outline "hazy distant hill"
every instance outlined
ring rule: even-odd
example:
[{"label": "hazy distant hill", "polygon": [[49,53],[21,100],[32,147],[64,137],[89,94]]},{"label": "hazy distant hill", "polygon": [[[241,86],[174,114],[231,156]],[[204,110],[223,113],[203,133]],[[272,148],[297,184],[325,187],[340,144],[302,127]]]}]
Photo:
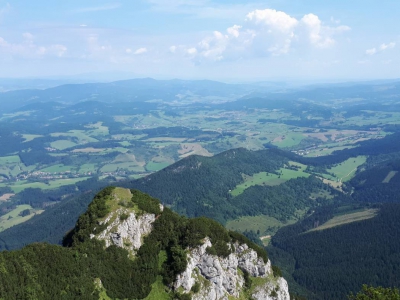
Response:
[{"label": "hazy distant hill", "polygon": [[[332,104],[332,101],[340,100],[340,107],[356,105],[360,109],[364,109],[365,104],[371,105],[371,101],[396,103],[400,98],[400,82],[375,82],[360,84],[354,83],[347,85],[312,86],[298,90],[290,90],[284,87],[279,92],[273,91],[267,86],[260,84],[229,84],[206,80],[157,80],[149,78],[144,78],[102,83],[67,84],[41,90],[32,89],[24,90],[18,90],[0,93],[1,112],[7,112],[30,103],[54,101],[72,104],[82,101],[92,100],[109,103],[128,102],[143,102],[153,100],[168,102],[180,102],[184,101],[195,102],[199,100],[206,101],[231,101],[239,99],[244,99],[236,103],[234,107],[244,108],[242,106],[255,107],[264,107],[261,103],[268,103],[272,101],[282,101],[288,105],[292,105],[298,101],[303,101]],[[265,99],[260,103],[259,98]],[[363,103],[358,102],[363,99]]]},{"label": "hazy distant hill", "polygon": [[152,100],[161,100],[166,102],[177,101],[181,101],[186,98],[192,99],[194,97],[212,97],[215,99],[222,98],[226,100],[232,100],[243,96],[258,88],[250,85],[227,84],[219,82],[205,80],[201,81],[169,80],[157,80],[149,78],[118,81],[117,82],[105,83],[68,84],[42,90],[22,90],[0,93],[1,111],[8,111],[33,102],[43,102],[54,101],[72,104],[82,101],[93,100],[109,103],[126,102],[142,102]]}]

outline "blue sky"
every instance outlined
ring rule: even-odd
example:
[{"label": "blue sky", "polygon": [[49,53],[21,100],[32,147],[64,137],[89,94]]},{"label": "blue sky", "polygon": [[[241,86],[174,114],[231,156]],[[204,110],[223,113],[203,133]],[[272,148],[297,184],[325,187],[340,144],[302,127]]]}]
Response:
[{"label": "blue sky", "polygon": [[146,0],[114,1],[54,1],[0,0],[0,77],[39,77],[68,76],[85,73],[120,74],[124,73],[137,77],[201,79],[212,79],[228,81],[277,80],[356,80],[390,78],[400,78],[400,0],[373,1],[369,0],[273,0],[269,1],[209,0]]}]

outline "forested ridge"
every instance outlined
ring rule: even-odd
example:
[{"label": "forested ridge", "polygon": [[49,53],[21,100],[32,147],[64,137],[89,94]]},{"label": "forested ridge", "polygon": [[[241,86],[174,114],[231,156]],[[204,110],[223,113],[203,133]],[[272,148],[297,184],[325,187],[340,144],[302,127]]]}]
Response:
[{"label": "forested ridge", "polygon": [[[270,211],[279,219],[284,220],[296,209],[307,209],[318,205],[319,201],[311,202],[309,198],[301,196],[299,203],[289,200],[290,206],[285,204],[283,194],[296,194],[297,185],[302,186],[307,185],[309,189],[314,184],[316,189],[320,189],[321,185],[311,178],[305,180],[301,178],[292,180],[275,187],[263,186],[256,186],[247,188],[244,193],[236,198],[240,199],[241,204],[228,192],[243,180],[242,174],[250,175],[261,172],[279,173],[279,169],[290,161],[295,161],[309,166],[309,172],[321,172],[331,165],[357,155],[370,154],[364,167],[368,169],[400,157],[400,143],[399,132],[378,140],[359,142],[356,148],[338,151],[329,156],[313,158],[298,156],[291,152],[277,149],[268,149],[257,151],[249,151],[243,148],[230,150],[209,158],[193,155],[179,161],[163,170],[134,181],[118,182],[120,186],[142,190],[157,198],[162,199],[163,203],[177,211],[192,217],[204,215],[224,223],[228,220],[243,216],[242,208],[246,210],[246,214],[254,215],[260,206],[274,208]],[[23,203],[29,203],[39,207],[45,202],[55,202],[63,200],[59,205],[47,208],[42,215],[36,216],[24,224],[19,225],[0,233],[0,249],[16,249],[34,241],[47,241],[53,243],[60,243],[63,234],[73,226],[73,220],[81,214],[99,189],[113,183],[113,177],[102,181],[93,178],[77,184],[79,191],[69,191],[70,187],[54,191],[42,191],[38,189],[29,189],[19,197]],[[257,190],[266,195],[273,195],[265,199],[256,198],[255,204],[246,200],[254,197]],[[64,199],[62,195],[69,192],[74,193]],[[324,186],[332,194],[336,193],[330,187]],[[379,149],[387,149],[382,154]],[[21,197],[28,193],[30,197]],[[2,203],[5,207],[10,204]]]},{"label": "forested ridge", "polygon": [[[95,233],[108,224],[101,225],[98,221],[106,216],[115,205],[114,188],[109,186],[97,194],[85,213],[79,218],[74,229],[64,237],[64,247],[40,243],[32,244],[20,250],[0,252],[0,299],[99,299],[99,293],[104,292],[113,299],[143,299],[150,293],[152,284],[161,276],[164,284],[170,284],[187,266],[187,249],[200,245],[205,237],[209,237],[213,245],[208,251],[213,254],[225,257],[232,252],[226,243],[237,241],[241,244],[245,243],[256,251],[264,261],[268,260],[266,251],[238,233],[228,231],[220,224],[210,219],[204,218],[189,219],[179,215],[166,208],[161,212],[159,200],[132,189],[132,199],[125,203],[117,203],[129,207],[137,206],[139,211],[153,213],[157,215],[152,232],[144,238],[143,244],[135,255],[135,259],[130,259],[127,250],[114,246],[105,247],[105,242],[90,238],[90,234]],[[190,295],[183,296],[178,292],[169,291],[170,299],[190,299]]]},{"label": "forested ridge", "polygon": [[[381,217],[340,226],[318,232],[303,233],[333,217],[341,206],[352,205],[354,209],[377,208],[375,203],[392,202],[399,202],[399,144],[398,133],[378,140],[362,142],[356,148],[335,152],[331,156],[318,158],[306,158],[278,149],[268,149],[254,152],[243,149],[229,150],[213,157],[190,156],[156,173],[138,180],[120,183],[125,187],[138,189],[162,200],[163,204],[170,208],[188,216],[197,217],[204,215],[222,223],[243,216],[256,216],[260,214],[267,214],[283,222],[287,221],[299,210],[307,211],[305,220],[282,229],[272,238],[271,259],[282,268],[284,276],[293,279],[294,291],[310,297],[332,299],[340,298],[352,291],[357,292],[364,283],[387,286],[384,281],[393,282],[399,278],[396,267],[397,258],[390,253],[398,245],[376,248],[373,256],[367,250],[370,244],[386,243],[387,236],[381,230],[392,236],[392,240],[396,240],[398,227],[391,226]],[[79,198],[62,203],[63,207],[49,209],[50,218],[38,216],[32,222],[15,227],[0,234],[3,249],[21,248],[21,241],[28,243],[35,239],[42,240],[51,235],[50,242],[60,242],[62,234],[73,226],[67,224],[58,226],[58,218],[70,219],[85,208],[95,190],[102,185],[93,180],[93,190],[89,190]],[[243,181],[243,174],[250,176],[263,171],[280,177],[282,168],[288,168],[290,160],[309,166],[310,177],[292,179],[275,186],[256,185],[247,187],[240,195],[234,196],[229,192]],[[317,178],[319,172],[348,158],[368,154],[367,160],[354,178],[343,185],[344,193],[335,190]],[[312,256],[314,248],[321,250],[324,255],[315,255],[315,259],[325,266],[330,276],[324,276],[324,271],[311,264],[312,268],[305,268]],[[363,264],[354,257],[364,257],[369,258],[361,275],[350,264],[354,260],[356,266]],[[321,198],[311,199],[309,194],[314,191],[325,192],[331,196],[327,199]],[[372,231],[366,231],[373,227],[359,225],[373,220],[383,221]],[[354,279],[354,284],[344,283],[338,286],[335,281],[328,279],[348,280],[349,276]],[[359,243],[346,248],[345,239]],[[346,229],[357,232],[353,236],[341,231]],[[400,213],[394,205],[389,213]],[[384,151],[378,150],[386,145],[391,145]],[[384,269],[392,266],[391,270],[384,274]],[[383,204],[380,215],[385,213]],[[338,255],[344,261],[336,261]],[[339,243],[336,239],[343,239],[343,243]],[[392,177],[386,179],[391,171]],[[336,240],[338,244],[328,243]],[[165,248],[159,251],[171,251]],[[373,273],[376,278],[369,278]],[[376,236],[377,240],[370,239]]]},{"label": "forested ridge", "polygon": [[[283,228],[274,236],[270,250],[274,262],[287,268],[292,266],[293,273],[291,274],[296,282],[307,289],[310,293],[307,297],[314,299],[342,299],[351,291],[355,293],[359,290],[362,284],[379,285],[387,287],[398,286],[400,275],[400,256],[399,252],[400,244],[398,237],[400,233],[400,204],[384,204],[379,206],[380,210],[376,217],[366,220],[319,231],[307,232],[316,218],[310,219],[308,229],[305,222]],[[325,215],[327,220],[331,216]],[[325,212],[321,215],[330,213]]]}]

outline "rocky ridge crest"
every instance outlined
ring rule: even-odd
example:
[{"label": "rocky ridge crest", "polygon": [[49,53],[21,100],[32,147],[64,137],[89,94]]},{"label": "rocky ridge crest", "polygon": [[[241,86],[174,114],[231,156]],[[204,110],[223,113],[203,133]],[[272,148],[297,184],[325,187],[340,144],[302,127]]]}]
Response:
[{"label": "rocky ridge crest", "polygon": [[[182,294],[191,294],[193,300],[247,299],[262,300],[290,300],[287,281],[281,277],[274,277],[270,261],[264,262],[263,258],[259,257],[256,251],[252,249],[246,244],[241,244],[237,242],[228,244],[232,252],[226,258],[212,254],[207,250],[214,245],[207,236],[198,247],[187,249],[187,268],[177,276],[171,287]],[[120,207],[110,212],[98,225],[107,225],[102,231],[94,234],[89,237],[104,241],[106,247],[113,245],[126,249],[134,255],[142,245],[144,237],[151,233],[156,218],[156,214],[138,212],[131,208]],[[258,280],[251,280],[251,287],[246,286],[245,274]],[[161,212],[164,207],[160,206]]]}]

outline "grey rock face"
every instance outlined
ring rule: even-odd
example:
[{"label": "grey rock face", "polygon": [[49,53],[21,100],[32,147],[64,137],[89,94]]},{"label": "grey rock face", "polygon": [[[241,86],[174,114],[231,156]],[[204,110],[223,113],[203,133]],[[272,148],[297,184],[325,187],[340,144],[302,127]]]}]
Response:
[{"label": "grey rock face", "polygon": [[[138,217],[133,213],[121,208],[110,214],[100,225],[109,223],[106,229],[97,235],[91,235],[91,238],[94,238],[105,241],[106,247],[113,245],[126,249],[131,252],[139,249],[142,244],[143,237],[151,232],[152,228],[152,224],[157,217],[153,214],[143,214]],[[128,214],[128,218],[121,221],[120,216],[125,213]]]},{"label": "grey rock face", "polygon": [[[252,296],[254,300],[268,299],[285,300],[290,300],[287,284],[283,278],[276,279],[273,277],[270,260],[265,264],[263,259],[258,257],[257,253],[246,245],[233,244],[235,251],[225,258],[211,255],[206,252],[206,248],[213,246],[207,237],[201,246],[191,250],[188,256],[188,266],[184,272],[178,275],[173,285],[175,289],[181,288],[188,293],[196,282],[201,283],[201,288],[199,292],[193,295],[193,300],[213,300],[228,299],[228,296],[238,298],[243,291],[244,279],[239,269],[247,271],[251,276],[256,277],[268,278],[265,285],[256,288]],[[275,297],[271,298],[270,294]]]},{"label": "grey rock face", "polygon": [[[226,300],[234,298],[239,298],[244,292],[244,282],[243,271],[247,271],[251,277],[265,278],[260,285],[252,288],[251,297],[254,300],[290,300],[287,282],[282,278],[275,278],[272,271],[271,264],[269,260],[265,263],[262,258],[258,256],[256,252],[245,244],[231,244],[230,247],[235,250],[227,257],[219,257],[215,255],[207,254],[206,248],[213,246],[209,238],[205,238],[203,244],[193,249],[189,249],[187,267],[185,271],[178,275],[173,285],[174,289],[182,289],[185,293],[189,293],[196,282],[200,284],[200,291],[194,294],[192,300]],[[96,235],[92,234],[90,238],[94,238],[105,241],[106,247],[113,245],[127,249],[130,253],[134,254],[142,245],[143,237],[149,234],[152,230],[154,221],[157,220],[155,214],[143,214],[139,216],[125,208],[121,208],[110,213],[107,217],[100,225],[107,224],[106,229]],[[126,216],[121,219],[122,214]]]}]

